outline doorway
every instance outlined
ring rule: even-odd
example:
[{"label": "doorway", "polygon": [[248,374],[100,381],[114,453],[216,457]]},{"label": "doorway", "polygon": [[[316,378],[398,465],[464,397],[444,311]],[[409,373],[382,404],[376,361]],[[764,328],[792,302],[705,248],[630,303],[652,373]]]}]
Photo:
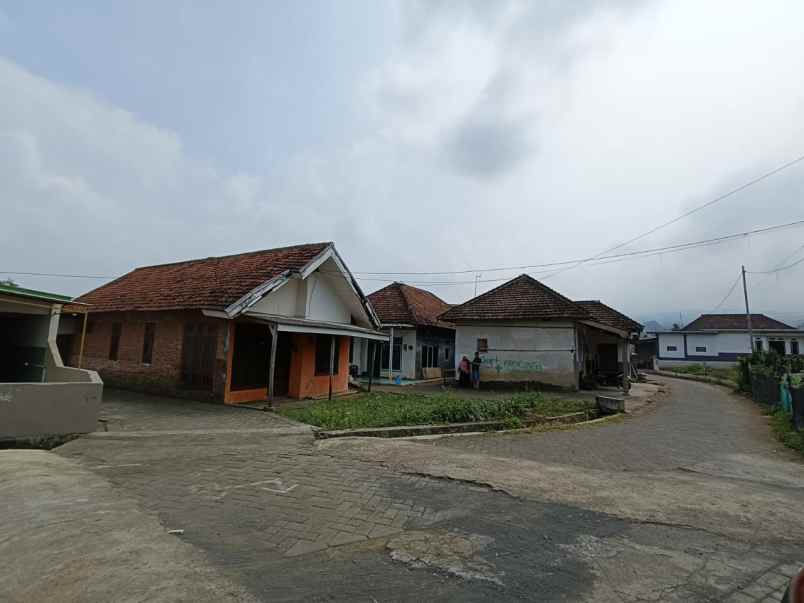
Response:
[{"label": "doorway", "polygon": [[276,354],[274,369],[274,397],[283,397],[289,394],[290,371],[292,350],[292,334],[279,331],[278,336]]}]

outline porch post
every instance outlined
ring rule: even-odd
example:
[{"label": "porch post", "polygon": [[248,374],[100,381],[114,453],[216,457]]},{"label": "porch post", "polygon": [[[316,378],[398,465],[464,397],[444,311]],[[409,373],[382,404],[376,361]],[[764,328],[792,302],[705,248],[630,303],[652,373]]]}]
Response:
[{"label": "porch post", "polygon": [[393,356],[393,351],[394,345],[393,347],[394,335],[394,327],[390,328],[389,350],[388,373],[388,378],[391,382],[393,378],[392,374]]},{"label": "porch post", "polygon": [[623,393],[628,394],[630,387],[630,374],[631,370],[630,361],[630,339],[626,337],[624,347],[623,369],[624,373],[623,378]]},{"label": "porch post", "polygon": [[276,352],[277,348],[278,330],[277,323],[269,323],[269,330],[271,337],[271,346],[269,355],[268,370],[268,374],[267,397],[269,402],[273,402],[274,396],[274,387],[275,377],[274,379]]},{"label": "porch post", "polygon": [[86,334],[87,324],[88,311],[85,310],[84,315],[82,330],[80,346],[78,364],[78,368],[82,368],[82,364],[84,352],[85,338]]},{"label": "porch post", "polygon": [[336,336],[331,334],[330,356],[329,369],[329,390],[328,399],[332,401],[333,391],[333,378],[334,366],[335,346]]},{"label": "porch post", "polygon": [[369,372],[368,391],[371,392],[372,382],[373,378],[374,358],[374,354],[376,347],[376,342],[372,340],[367,340],[368,344],[368,362]]}]

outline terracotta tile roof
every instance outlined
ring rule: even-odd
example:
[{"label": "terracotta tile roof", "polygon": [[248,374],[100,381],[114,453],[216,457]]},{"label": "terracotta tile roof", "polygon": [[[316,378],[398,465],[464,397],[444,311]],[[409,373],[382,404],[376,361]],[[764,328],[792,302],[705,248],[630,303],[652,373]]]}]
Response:
[{"label": "terracotta tile roof", "polygon": [[641,332],[643,325],[598,300],[583,300],[574,302],[586,310],[591,316],[594,321],[604,324],[623,331],[632,332]]},{"label": "terracotta tile roof", "polygon": [[528,275],[524,274],[462,304],[453,307],[440,316],[442,320],[453,321],[519,320],[582,319],[590,319],[589,314],[582,307]]},{"label": "terracotta tile roof", "polygon": [[439,320],[439,316],[452,306],[431,292],[398,282],[395,282],[369,295],[368,298],[375,310],[381,322],[385,324],[410,324],[420,326],[437,326],[451,328],[452,326]]},{"label": "terracotta tile roof", "polygon": [[[746,314],[703,314],[687,325],[681,330],[747,330]],[[796,328],[769,317],[763,314],[751,314],[752,329],[763,330],[793,330]]]},{"label": "terracotta tile roof", "polygon": [[223,309],[256,287],[285,272],[299,271],[332,244],[325,242],[272,249],[219,257],[214,257],[138,268],[119,278],[79,297],[75,301],[90,304],[89,312],[114,311],[141,311],[191,309]]}]

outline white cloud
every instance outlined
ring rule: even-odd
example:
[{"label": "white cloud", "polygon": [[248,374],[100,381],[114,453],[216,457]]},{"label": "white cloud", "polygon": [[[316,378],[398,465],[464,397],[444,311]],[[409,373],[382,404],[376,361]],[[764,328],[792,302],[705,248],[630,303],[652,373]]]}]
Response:
[{"label": "white cloud", "polygon": [[[300,241],[335,240],[354,270],[453,270],[538,263],[590,255],[637,234],[802,152],[798,144],[804,132],[804,92],[800,82],[804,45],[797,26],[804,10],[796,4],[770,3],[759,17],[753,3],[729,3],[729,20],[722,19],[722,7],[691,2],[529,3],[406,3],[396,47],[364,84],[373,127],[345,145],[282,157],[281,167],[269,173],[228,172],[190,157],[180,137],[83,92],[37,77],[0,58],[0,202],[15,228],[0,230],[0,250],[5,266],[30,270],[119,274],[135,265],[262,248]],[[599,298],[640,316],[672,309],[709,309],[721,299],[743,262],[754,270],[770,267],[802,243],[801,229],[681,254],[572,270],[547,282],[572,298]],[[717,235],[801,218],[804,168],[799,166],[630,247],[641,248]],[[758,282],[752,297],[758,310],[794,311],[804,290],[793,272]],[[429,287],[452,302],[472,295],[473,285]],[[79,293],[86,283],[33,281],[28,284]],[[472,280],[470,275],[415,277],[407,280]],[[514,271],[484,273],[482,279],[514,276]],[[383,283],[363,281],[369,291]]]}]

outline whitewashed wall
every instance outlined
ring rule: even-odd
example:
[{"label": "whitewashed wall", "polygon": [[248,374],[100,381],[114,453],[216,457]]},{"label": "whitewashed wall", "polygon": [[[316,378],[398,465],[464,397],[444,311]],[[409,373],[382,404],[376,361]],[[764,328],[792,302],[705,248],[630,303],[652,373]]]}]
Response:
[{"label": "whitewashed wall", "polygon": [[[687,357],[704,356],[717,356],[719,352],[719,343],[720,335],[714,334],[689,334],[687,337]],[[705,348],[702,350],[697,350],[698,347]]]},{"label": "whitewashed wall", "polygon": [[[658,336],[658,356],[661,358],[675,358],[682,359],[685,357],[684,346],[684,338],[682,334],[668,334],[660,333]],[[667,346],[676,346],[676,351],[670,351],[667,350]]]},{"label": "whitewashed wall", "polygon": [[534,323],[530,325],[459,325],[456,330],[456,367],[464,355],[472,359],[477,348],[477,340],[483,338],[488,340],[488,352],[482,353],[481,381],[518,382],[540,382],[565,387],[578,387],[575,366],[575,331],[572,323]]}]

